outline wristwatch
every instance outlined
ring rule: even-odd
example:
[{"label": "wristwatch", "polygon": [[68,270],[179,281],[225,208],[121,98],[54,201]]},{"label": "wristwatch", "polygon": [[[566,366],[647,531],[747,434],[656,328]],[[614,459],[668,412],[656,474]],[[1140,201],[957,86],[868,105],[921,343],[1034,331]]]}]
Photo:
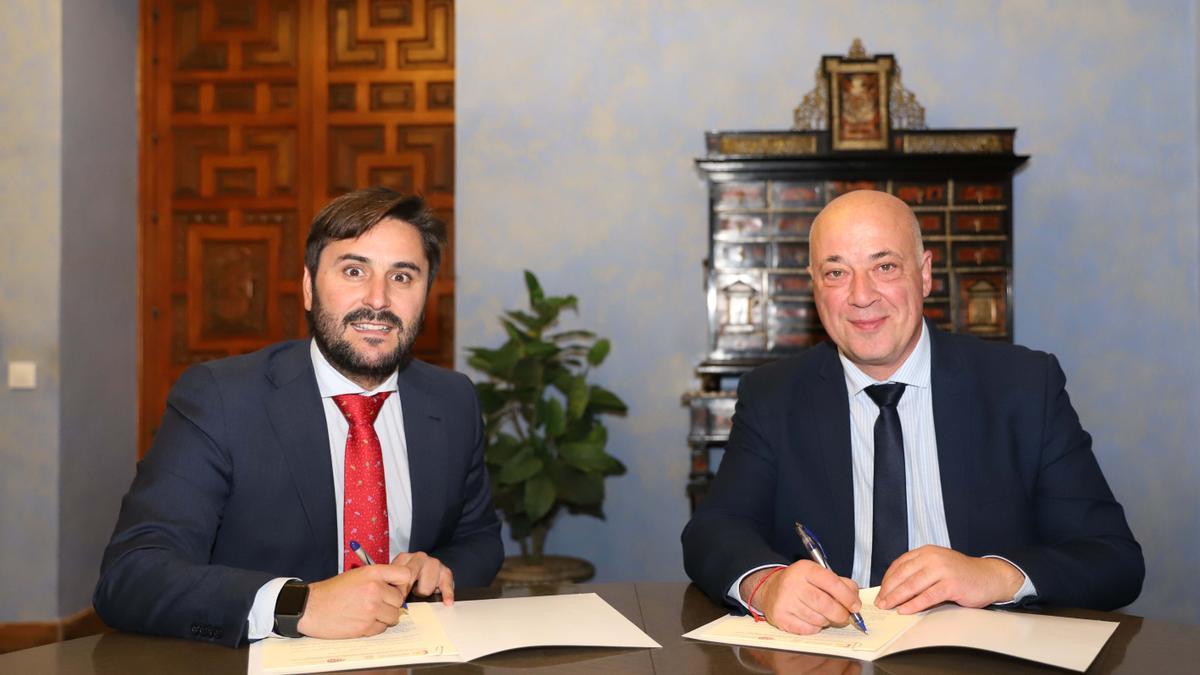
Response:
[{"label": "wristwatch", "polygon": [[304,613],[308,597],[309,588],[307,583],[296,580],[289,580],[282,588],[277,598],[275,606],[275,613],[274,632],[285,637],[294,638],[303,637],[298,628],[298,624]]}]

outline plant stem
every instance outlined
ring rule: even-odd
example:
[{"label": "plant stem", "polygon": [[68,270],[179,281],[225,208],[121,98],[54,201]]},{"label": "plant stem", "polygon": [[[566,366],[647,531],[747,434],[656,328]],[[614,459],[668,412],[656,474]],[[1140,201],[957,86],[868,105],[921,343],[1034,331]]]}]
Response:
[{"label": "plant stem", "polygon": [[545,539],[548,533],[549,524],[540,524],[533,526],[531,535],[532,541],[532,552],[531,561],[535,563],[541,563],[543,556]]}]

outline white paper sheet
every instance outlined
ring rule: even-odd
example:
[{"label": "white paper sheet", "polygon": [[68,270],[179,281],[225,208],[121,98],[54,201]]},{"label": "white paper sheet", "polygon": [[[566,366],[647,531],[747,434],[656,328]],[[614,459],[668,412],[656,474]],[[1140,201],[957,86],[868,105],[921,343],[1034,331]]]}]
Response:
[{"label": "white paper sheet", "polygon": [[[394,627],[380,636],[347,640],[270,639],[251,644],[248,668],[248,675],[312,672],[437,662],[465,662],[490,654],[518,648],[541,646],[564,646],[658,648],[658,644],[595,593],[459,601],[449,607],[434,603],[414,603],[409,607],[428,633],[426,614],[444,634],[446,647],[435,653],[415,644],[439,644],[438,636],[425,634],[418,640],[411,632],[411,627]],[[287,664],[304,658],[304,666],[292,668]],[[366,658],[354,658],[357,653]]]},{"label": "white paper sheet", "polygon": [[1118,623],[943,605],[921,614],[902,617],[893,610],[879,610],[873,607],[878,588],[860,590],[864,618],[870,632],[866,637],[851,628],[829,628],[814,636],[792,635],[746,616],[728,616],[720,618],[684,635],[688,638],[720,643],[840,656],[870,661],[903,651],[929,647],[961,647],[990,651],[1082,672],[1086,670],[1117,627]]}]

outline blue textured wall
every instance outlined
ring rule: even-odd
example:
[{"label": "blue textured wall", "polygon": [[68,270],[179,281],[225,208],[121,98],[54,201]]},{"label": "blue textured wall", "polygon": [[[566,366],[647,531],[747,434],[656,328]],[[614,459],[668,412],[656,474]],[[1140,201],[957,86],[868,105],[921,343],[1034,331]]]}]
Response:
[{"label": "blue textured wall", "polygon": [[0,375],[9,360],[33,360],[38,368],[37,389],[12,392],[0,381],[0,621],[46,621],[68,616],[90,605],[101,553],[114,524],[119,501],[132,476],[135,458],[136,380],[137,159],[136,74],[138,7],[129,0],[9,0],[0,4]]},{"label": "blue textured wall", "polygon": [[811,86],[819,55],[844,52],[857,35],[869,50],[896,54],[933,127],[1017,126],[1019,151],[1034,157],[1016,182],[1016,321],[1018,342],[1059,354],[1080,416],[1094,435],[1096,452],[1147,553],[1147,587],[1133,612],[1200,623],[1194,573],[1200,566],[1200,454],[1194,448],[1200,429],[1200,290],[1197,277],[1200,237],[1197,6],[1194,0],[1143,3],[1078,0],[1053,2],[583,2],[462,0],[457,9],[457,315],[459,348],[502,341],[494,316],[523,301],[519,270],[533,268],[551,292],[580,295],[581,324],[614,338],[614,351],[596,379],[627,398],[632,414],[611,424],[610,449],[632,468],[628,476],[609,480],[608,521],[566,517],[551,532],[549,548],[595,560],[599,579],[683,579],[678,534],[687,517],[685,422],[678,395],[696,385],[691,372],[705,351],[701,261],[705,254],[705,190],[693,167],[706,128],[781,129],[790,126],[792,109]]},{"label": "blue textured wall", "polygon": [[60,354],[61,373],[59,503],[59,579],[57,616],[64,617],[90,605],[103,549],[111,534],[121,499],[132,478],[136,456],[137,294],[137,95],[138,3],[127,0],[63,0],[62,224]]},{"label": "blue textured wall", "polygon": [[[58,616],[56,608],[58,511],[59,339],[60,202],[61,100],[61,2],[37,0],[9,0],[0,4],[0,189],[0,621],[44,620]],[[38,364],[38,387],[32,391],[7,389],[7,363],[12,360],[32,360]]]}]

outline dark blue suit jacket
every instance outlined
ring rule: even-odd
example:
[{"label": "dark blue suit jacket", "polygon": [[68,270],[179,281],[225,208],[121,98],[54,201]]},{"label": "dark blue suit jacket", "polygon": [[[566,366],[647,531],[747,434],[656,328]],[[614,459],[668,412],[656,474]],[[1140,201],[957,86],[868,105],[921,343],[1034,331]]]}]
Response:
[{"label": "dark blue suit jacket", "polygon": [[[1055,358],[1049,354],[931,329],[931,378],[938,461],[951,548],[972,556],[1000,555],[1021,566],[1037,588],[1039,602],[1110,610],[1131,603],[1140,592],[1145,570],[1141,551],[1093,456],[1090,435],[1082,429],[1065,390],[1065,378]],[[760,368],[742,377],[730,440],[711,489],[682,534],[685,567],[690,577],[714,600],[727,603],[726,593],[734,580],[752,568],[771,563],[789,564],[805,556],[792,524],[799,520],[819,535],[834,571],[849,578],[854,554],[853,490],[848,399],[842,367],[833,343],[823,343],[799,355]]]},{"label": "dark blue suit jacket", "polygon": [[[338,541],[333,477],[325,418],[307,340],[281,343],[254,353],[190,367],[173,387],[161,425],[125,499],[113,537],[106,550],[93,604],[107,625],[126,630],[194,638],[234,645],[246,641],[247,617],[257,590],[272,577],[287,576],[314,582],[337,574]],[[398,374],[398,393],[403,406],[413,505],[410,551],[425,551],[449,566],[459,587],[489,585],[500,565],[503,551],[484,464],[482,422],[474,390],[467,377],[414,360]]]}]

